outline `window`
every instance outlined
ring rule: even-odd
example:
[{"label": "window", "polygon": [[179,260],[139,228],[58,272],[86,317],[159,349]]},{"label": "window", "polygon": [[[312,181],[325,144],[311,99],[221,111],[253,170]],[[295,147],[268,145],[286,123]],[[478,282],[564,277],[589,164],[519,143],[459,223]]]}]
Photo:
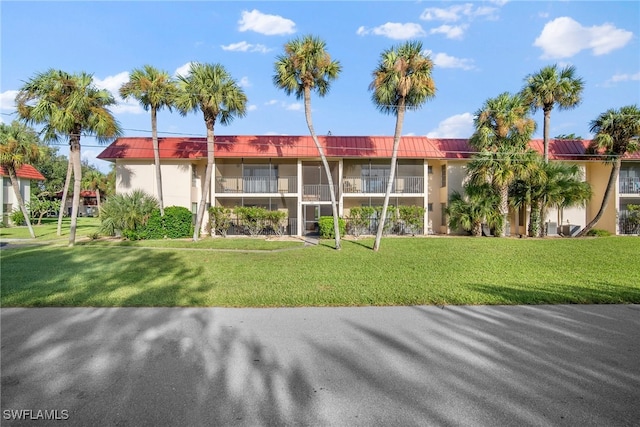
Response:
[{"label": "window", "polygon": [[428,203],[428,212],[433,212],[433,203]]},{"label": "window", "polygon": [[365,193],[382,193],[386,191],[386,186],[390,173],[390,166],[378,166],[374,165],[367,168],[363,168],[361,174]]},{"label": "window", "polygon": [[244,165],[243,170],[244,192],[251,193],[272,193],[277,192],[277,187],[278,165]]},{"label": "window", "polygon": [[197,165],[193,164],[191,165],[192,173],[192,185],[193,187],[197,186],[198,177],[197,170]]},{"label": "window", "polygon": [[446,205],[446,203],[441,203],[441,225],[446,227],[447,225]]},{"label": "window", "polygon": [[433,166],[429,165],[428,168],[428,174],[431,174],[429,175],[433,174]]},{"label": "window", "polygon": [[442,165],[441,168],[441,187],[446,187],[447,183],[447,169],[446,165]]}]

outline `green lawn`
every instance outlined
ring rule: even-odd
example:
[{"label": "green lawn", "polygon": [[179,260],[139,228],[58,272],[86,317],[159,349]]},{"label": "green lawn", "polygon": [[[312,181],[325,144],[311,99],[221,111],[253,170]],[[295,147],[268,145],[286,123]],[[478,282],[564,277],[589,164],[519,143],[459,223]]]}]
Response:
[{"label": "green lawn", "polygon": [[[32,224],[38,241],[48,241],[53,240],[68,241],[69,237],[70,218],[66,217],[63,220],[61,231],[62,236],[57,236],[57,225],[58,219],[57,218],[42,218],[42,225],[37,225],[37,220]],[[77,240],[81,240],[94,233],[99,232],[100,222],[99,218],[83,217],[79,217],[77,223],[76,236]],[[10,227],[0,227],[0,238],[7,239],[31,239],[27,226],[12,226]]]},{"label": "green lawn", "polygon": [[[194,246],[188,241],[155,243],[164,247],[149,248],[117,245],[112,242],[81,242],[72,249],[58,243],[0,251],[1,302],[3,307],[54,306],[218,306],[241,307],[401,305],[442,304],[462,305],[491,304],[620,303],[640,303],[640,240],[635,237],[560,239],[434,238],[384,238],[379,253],[371,251],[373,240],[343,241],[343,251],[331,250],[332,240],[308,248],[297,242],[266,241],[262,239],[206,239]],[[168,248],[172,244],[182,245],[183,249]],[[228,248],[237,250],[218,250],[209,248]]]}]

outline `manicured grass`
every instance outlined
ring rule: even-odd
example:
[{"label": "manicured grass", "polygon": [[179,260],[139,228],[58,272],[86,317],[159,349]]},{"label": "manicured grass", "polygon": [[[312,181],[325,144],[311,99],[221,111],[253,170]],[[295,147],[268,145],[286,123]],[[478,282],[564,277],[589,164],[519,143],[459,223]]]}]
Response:
[{"label": "manicured grass", "polygon": [[[57,236],[57,217],[55,218],[42,218],[42,225],[36,225],[37,220],[32,224],[36,237],[36,241],[46,241],[55,240],[68,241],[69,237],[70,218],[67,217],[63,218],[61,229],[62,236]],[[85,217],[80,217],[77,222],[76,237],[78,241],[86,238],[91,234],[99,232],[100,222],[99,218]],[[9,239],[31,239],[27,226],[12,226],[10,227],[0,227],[0,238]]]},{"label": "manicured grass", "polygon": [[[152,249],[111,245],[106,242],[92,242],[71,248],[61,245],[36,246],[3,250],[0,268],[3,307],[54,306],[220,306],[243,307],[399,305],[555,304],[560,303],[640,303],[640,239],[633,237],[562,239],[430,238],[385,238],[378,253],[371,251],[373,240],[343,241],[342,252],[331,249],[332,241],[324,241],[318,246],[304,247],[300,245],[282,251],[223,251],[207,249],[191,250],[164,248]],[[254,239],[206,239],[218,242],[234,241],[246,246],[280,243]]]}]

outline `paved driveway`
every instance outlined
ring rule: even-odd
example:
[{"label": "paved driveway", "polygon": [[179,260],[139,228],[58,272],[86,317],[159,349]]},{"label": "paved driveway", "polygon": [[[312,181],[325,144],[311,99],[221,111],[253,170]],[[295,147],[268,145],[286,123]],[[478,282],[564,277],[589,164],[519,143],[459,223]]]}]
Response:
[{"label": "paved driveway", "polygon": [[83,308],[1,309],[2,425],[47,425],[41,421],[15,421],[16,416],[67,418],[54,425],[253,426],[271,425],[350,426],[422,426],[426,425],[503,426],[637,426],[640,419],[640,305],[575,305],[565,306],[395,307],[268,309],[174,308]]}]

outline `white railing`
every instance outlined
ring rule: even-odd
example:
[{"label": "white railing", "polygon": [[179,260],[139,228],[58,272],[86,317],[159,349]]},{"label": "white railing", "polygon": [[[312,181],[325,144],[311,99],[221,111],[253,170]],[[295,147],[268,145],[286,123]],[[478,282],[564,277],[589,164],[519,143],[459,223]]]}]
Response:
[{"label": "white railing", "polygon": [[[345,177],[343,180],[343,189],[344,193],[382,193],[386,192],[388,181],[388,177],[381,178],[377,177]],[[394,179],[394,184],[392,187],[392,193],[415,193],[420,194],[424,192],[424,178],[419,176],[399,176]]]},{"label": "white railing", "polygon": [[619,193],[630,194],[635,193],[640,194],[640,177],[627,177],[619,179]]},{"label": "white railing", "polygon": [[216,193],[297,193],[297,177],[293,176],[273,177],[234,177],[216,177]]},{"label": "white railing", "polygon": [[[325,184],[320,184],[316,185],[303,185],[303,201],[331,201],[330,190],[330,186]],[[334,190],[336,197],[338,197],[337,186],[334,185]]]}]

